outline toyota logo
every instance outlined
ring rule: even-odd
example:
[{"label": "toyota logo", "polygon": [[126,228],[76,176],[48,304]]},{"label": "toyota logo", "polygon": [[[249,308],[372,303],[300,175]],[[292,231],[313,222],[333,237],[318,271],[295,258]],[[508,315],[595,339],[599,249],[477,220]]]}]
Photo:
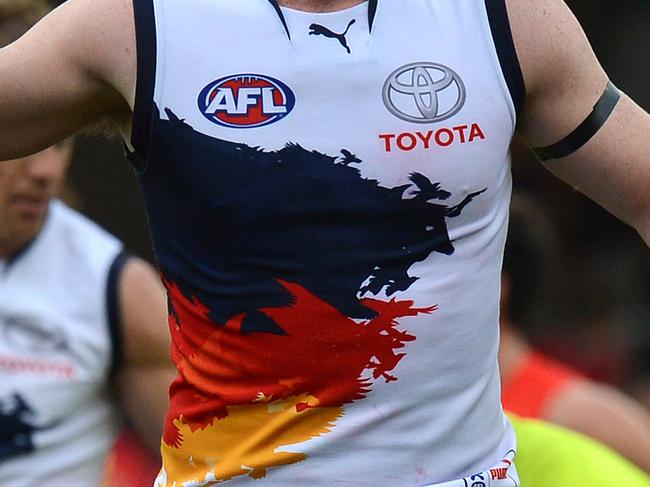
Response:
[{"label": "toyota logo", "polygon": [[462,80],[458,74],[448,67],[435,63],[412,63],[399,68],[392,73],[385,82],[383,89],[383,100],[388,110],[397,117],[408,122],[421,123],[429,123],[442,121],[451,117],[460,111],[466,101],[466,91]]}]

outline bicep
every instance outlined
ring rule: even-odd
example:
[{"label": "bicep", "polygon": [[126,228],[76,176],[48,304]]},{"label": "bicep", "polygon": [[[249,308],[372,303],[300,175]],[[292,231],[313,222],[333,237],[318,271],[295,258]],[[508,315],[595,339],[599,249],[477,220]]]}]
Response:
[{"label": "bicep", "polygon": [[508,0],[508,7],[514,39],[526,86],[525,108],[518,123],[519,133],[531,147],[545,146],[557,142],[575,129],[589,114],[607,84],[607,76],[597,59],[580,25],[563,0],[552,0],[541,2],[530,0]]},{"label": "bicep", "polygon": [[545,168],[581,192],[600,204],[610,212],[638,230],[648,243],[648,186],[650,182],[650,116],[624,94],[608,120],[589,142],[573,154],[563,159],[545,161]]},{"label": "bicep", "polygon": [[128,34],[129,23],[112,32],[111,28],[119,16],[123,22],[129,17],[124,7],[121,14],[108,14],[109,3],[120,4],[125,0],[114,2],[106,0],[71,0],[46,17],[19,40],[0,50],[0,160],[17,158],[43,149],[104,118],[128,118],[129,110],[124,94],[128,89],[127,83],[123,82],[125,66],[132,60],[121,51],[124,61],[120,60],[113,51],[130,42]]},{"label": "bicep", "polygon": [[[607,86],[608,78],[596,57],[579,23],[562,0],[539,2],[531,0],[509,0],[508,4],[514,38],[527,89],[526,104],[518,126],[519,133],[531,147],[543,147],[557,143],[573,132],[590,114]],[[646,189],[650,179],[650,116],[624,95],[603,124],[587,142],[566,157],[546,161],[545,166],[556,175],[638,230],[648,240],[648,217],[650,210]]]}]

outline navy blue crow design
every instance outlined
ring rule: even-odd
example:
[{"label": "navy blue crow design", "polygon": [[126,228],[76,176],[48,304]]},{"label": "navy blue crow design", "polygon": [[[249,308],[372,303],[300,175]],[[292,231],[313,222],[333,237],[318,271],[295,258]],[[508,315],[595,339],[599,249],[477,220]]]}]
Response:
[{"label": "navy blue crow design", "polygon": [[298,283],[352,319],[370,319],[377,313],[359,303],[361,295],[385,293],[389,296],[408,289],[418,278],[409,274],[409,268],[435,252],[446,255],[455,253],[446,222],[458,216],[484,189],[466,194],[455,204],[444,204],[454,197],[437,182],[416,171],[408,176],[408,183],[395,187],[383,187],[377,180],[364,178],[356,166],[362,160],[348,148],[342,148],[340,154],[328,155],[290,142],[282,149],[273,151],[218,139],[197,132],[170,110],[166,110],[168,120],[159,118],[155,121],[158,136],[156,162],[141,179],[159,264],[165,277],[177,284],[186,296],[194,296],[208,307],[211,320],[221,325],[234,317],[244,313],[243,330],[283,334],[282,330],[260,309],[290,305],[292,298],[277,279]]}]

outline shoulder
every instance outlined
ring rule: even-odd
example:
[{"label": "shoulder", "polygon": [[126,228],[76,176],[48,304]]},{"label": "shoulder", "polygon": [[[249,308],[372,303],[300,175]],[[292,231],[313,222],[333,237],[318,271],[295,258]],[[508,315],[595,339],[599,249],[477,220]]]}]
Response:
[{"label": "shoulder", "polygon": [[531,0],[506,0],[509,17],[517,52],[524,74],[528,93],[533,95],[546,88],[548,79],[562,78],[568,70],[588,69],[589,63],[574,63],[576,56],[593,56],[592,52],[583,30],[578,21],[564,0],[546,0],[542,2]]},{"label": "shoulder", "polygon": [[607,78],[580,24],[564,0],[546,0],[542,2],[531,0],[506,0],[511,29],[519,62],[522,70],[526,89],[526,105],[519,126],[521,132],[531,145],[540,146],[555,142],[569,133],[586,117],[606,86]]}]

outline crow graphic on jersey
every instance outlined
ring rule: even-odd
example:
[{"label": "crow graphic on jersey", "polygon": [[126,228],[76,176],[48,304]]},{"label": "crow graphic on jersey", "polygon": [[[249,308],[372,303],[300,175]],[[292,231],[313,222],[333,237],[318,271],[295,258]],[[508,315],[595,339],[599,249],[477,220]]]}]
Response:
[{"label": "crow graphic on jersey", "polygon": [[38,432],[43,431],[55,426],[55,422],[45,425],[35,425],[38,415],[20,394],[14,393],[11,397],[0,400],[0,461],[16,455],[28,453],[34,451],[35,447],[33,440],[33,435]]},{"label": "crow graphic on jersey", "polygon": [[[290,144],[275,152],[201,135],[167,109],[168,120],[157,120],[162,158],[141,183],[150,207],[149,216],[163,278],[169,294],[172,356],[180,372],[170,390],[170,406],[164,433],[164,467],[158,484],[192,477],[200,486],[246,474],[258,479],[266,475],[268,468],[304,460],[305,454],[279,451],[283,446],[298,444],[329,432],[344,413],[344,406],[369,395],[376,379],[390,382],[400,379],[395,371],[401,360],[408,360],[408,344],[417,338],[399,327],[400,319],[435,312],[437,305],[418,306],[402,296],[418,278],[409,274],[409,268],[435,252],[450,256],[455,250],[447,230],[447,219],[457,217],[484,189],[464,195],[453,205],[442,204],[454,196],[421,173],[411,173],[404,185],[389,188],[363,176],[355,166],[363,162],[352,151],[343,148],[337,157]],[[189,164],[179,163],[188,151],[196,156]]]}]

